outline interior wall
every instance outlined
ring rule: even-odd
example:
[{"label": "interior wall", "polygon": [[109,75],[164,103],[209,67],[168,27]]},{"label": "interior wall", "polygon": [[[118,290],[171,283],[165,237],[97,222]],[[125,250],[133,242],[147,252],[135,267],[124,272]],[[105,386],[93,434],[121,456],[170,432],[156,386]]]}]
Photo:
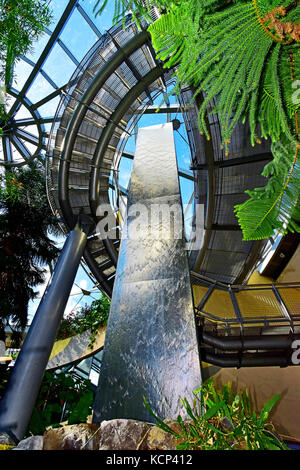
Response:
[{"label": "interior wall", "polygon": [[279,277],[278,276],[277,282],[299,282],[300,280],[300,247],[299,245],[296,251],[291,259]]}]

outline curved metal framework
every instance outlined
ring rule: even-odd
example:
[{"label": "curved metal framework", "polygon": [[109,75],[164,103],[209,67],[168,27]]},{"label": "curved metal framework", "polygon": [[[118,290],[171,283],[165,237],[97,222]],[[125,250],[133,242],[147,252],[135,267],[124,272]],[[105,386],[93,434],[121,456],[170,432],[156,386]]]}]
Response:
[{"label": "curved metal framework", "polygon": [[[121,233],[120,216],[127,192],[119,183],[118,172],[121,158],[133,158],[132,153],[126,151],[126,139],[136,131],[140,117],[146,113],[156,114],[157,106],[153,106],[153,99],[160,93],[166,97],[166,87],[172,83],[172,73],[163,69],[156,59],[148,34],[144,30],[140,35],[128,17],[125,30],[119,25],[102,34],[87,12],[81,0],[70,0],[53,31],[45,30],[50,38],[36,63],[29,57],[20,57],[33,68],[20,91],[11,86],[10,92],[15,100],[9,112],[11,116],[2,138],[3,165],[23,165],[36,156],[43,162],[47,153],[48,182],[47,189],[52,208],[67,233],[73,227],[75,219],[79,212],[92,214],[96,224],[100,219],[96,214],[99,202],[110,204],[113,191],[113,209],[116,215],[117,237],[113,242],[108,239],[100,241],[96,231],[90,236],[84,258],[84,267],[106,295],[111,295]],[[192,91],[184,88],[179,98],[179,106],[170,105],[167,99],[160,111],[168,113],[168,119],[179,113],[183,118],[192,157],[191,171],[181,170],[179,176],[195,181],[194,202],[205,206],[205,232],[203,245],[200,252],[190,252],[190,267],[196,272],[225,283],[240,283],[246,279],[259,257],[264,243],[242,242],[242,235],[233,212],[234,205],[246,199],[243,191],[265,183],[260,175],[263,165],[271,156],[267,142],[261,147],[249,148],[248,129],[238,125],[233,135],[230,156],[226,158],[220,146],[220,128],[217,116],[211,115],[208,119],[212,137],[210,143],[199,134],[197,126],[197,108],[200,103],[191,103]],[[81,61],[73,54],[62,36],[63,30],[75,11],[99,40]],[[60,47],[73,65],[74,74],[64,86],[58,86],[47,71],[47,59],[56,45]],[[54,91],[34,102],[30,99],[30,89],[39,77],[43,77]],[[61,97],[55,116],[44,115],[46,105],[56,102]],[[17,115],[24,107],[32,116],[24,118]]]},{"label": "curved metal framework", "polygon": [[[52,33],[48,29],[49,40],[36,63],[25,57],[20,58],[31,66],[32,70],[19,92],[12,85],[9,92],[15,99],[10,111],[11,118],[5,128],[2,139],[3,159],[2,163],[6,165],[20,165],[37,156],[44,163],[47,148],[47,190],[52,209],[59,219],[66,233],[72,228],[79,213],[84,213],[92,216],[96,225],[102,218],[96,214],[99,203],[112,205],[117,233],[116,240],[100,239],[96,228],[90,236],[85,250],[83,267],[106,295],[111,296],[122,228],[121,223],[122,205],[126,204],[126,189],[119,184],[119,169],[122,158],[133,159],[133,153],[126,150],[126,141],[136,130],[142,114],[154,113],[159,109],[153,103],[158,94],[166,95],[167,87],[174,81],[171,71],[165,70],[155,58],[148,33],[144,31],[139,33],[128,16],[125,29],[119,25],[102,34],[78,0],[70,0]],[[195,182],[193,202],[203,204],[205,208],[204,240],[200,251],[189,253],[191,270],[214,281],[229,284],[239,284],[246,280],[258,261],[265,242],[244,242],[233,211],[234,205],[245,200],[244,190],[264,184],[265,180],[260,174],[265,162],[271,158],[268,142],[253,148],[249,145],[249,131],[247,126],[238,125],[233,134],[230,155],[226,158],[220,144],[220,128],[217,116],[212,114],[207,118],[212,137],[209,142],[199,134],[197,124],[197,109],[201,104],[201,99],[191,103],[192,89],[181,89],[178,105],[172,105],[167,101],[158,111],[167,113],[169,121],[172,115],[180,113],[184,121],[192,160],[191,171],[180,170],[179,175]],[[98,39],[92,48],[80,62],[61,38],[63,29],[76,10]],[[57,86],[45,70],[48,56],[57,43],[73,63],[74,72],[67,84],[61,87]],[[55,90],[35,103],[30,100],[28,93],[36,79],[41,74]],[[43,106],[61,97],[55,116],[43,116]],[[32,117],[18,117],[18,113],[23,106]],[[13,146],[17,151],[19,159],[14,160]],[[26,143],[33,144],[34,150],[26,149]],[[45,125],[53,127],[48,135]]]},{"label": "curved metal framework", "polygon": [[[44,157],[48,135],[45,128],[45,124],[53,123],[54,116],[42,116],[38,109],[64,92],[64,87],[58,87],[51,78],[45,71],[43,67],[51,51],[56,43],[60,44],[66,54],[70,57],[72,55],[67,46],[59,39],[66,23],[73,12],[76,6],[79,7],[78,0],[70,0],[63,14],[57,24],[53,32],[48,29],[46,31],[50,38],[36,63],[31,60],[27,57],[21,55],[21,61],[30,65],[32,69],[21,89],[17,90],[11,82],[8,92],[15,99],[11,107],[7,111],[10,117],[8,123],[3,125],[2,148],[3,156],[0,155],[0,165],[11,166],[18,166],[26,164],[35,157],[44,161]],[[37,102],[33,103],[28,97],[28,93],[35,81],[40,76],[44,77],[54,91],[47,96]],[[29,118],[18,117],[18,114],[23,107],[30,113],[31,117]],[[79,66],[78,61],[73,57],[74,66]],[[27,147],[28,143],[31,144],[31,149]],[[30,131],[25,129],[30,126]],[[36,129],[31,129],[33,125]]]},{"label": "curved metal framework", "polygon": [[[126,138],[131,135],[141,115],[152,106],[154,96],[165,91],[172,78],[172,72],[164,70],[155,58],[148,33],[144,31],[139,33],[128,16],[125,30],[121,25],[112,28],[102,36],[82,62],[71,79],[66,95],[61,100],[49,140],[48,155],[48,189],[53,209],[58,213],[69,230],[80,211],[93,216],[96,225],[103,217],[96,214],[100,204],[111,204],[109,193],[112,186],[117,189],[117,202],[121,193],[116,176]],[[206,142],[197,129],[197,104],[191,104],[191,90],[187,89],[181,92],[179,110],[184,118],[193,160],[193,175],[182,172],[182,176],[196,179],[194,201],[205,205],[205,234],[203,246],[199,253],[190,252],[190,264],[193,269],[216,280],[231,283],[244,280],[257,260],[263,243],[244,242],[233,212],[234,205],[246,199],[243,191],[265,183],[260,174],[265,160],[271,159],[267,143],[262,150],[249,148],[247,131],[240,126],[234,136],[230,158],[226,160],[219,146],[219,125],[216,115],[209,122],[212,135],[211,143]],[[118,254],[119,237],[114,241],[108,238],[100,239],[96,228],[88,241],[84,257],[91,271],[106,294],[111,296]],[[117,231],[121,232],[118,203],[114,206]]]},{"label": "curved metal framework", "polygon": [[[27,374],[22,362],[26,356],[26,347],[18,359],[16,373],[22,380],[16,380],[6,398],[10,402],[9,393],[23,398],[11,400],[18,405],[12,412],[21,431],[11,433],[16,439],[23,434],[34,400],[32,390],[34,382],[36,394],[49,356],[57,325],[63,314],[71,286],[71,275],[75,274],[81,254],[84,248],[84,267],[103,293],[111,298],[116,270],[122,227],[122,196],[126,196],[126,189],[121,187],[118,174],[122,157],[133,158],[133,154],[126,150],[126,140],[136,132],[139,119],[143,114],[156,112],[155,100],[159,94],[165,95],[166,103],[158,112],[166,112],[169,120],[174,112],[183,116],[192,162],[191,171],[180,170],[178,175],[194,181],[193,204],[203,204],[205,209],[204,238],[201,250],[189,252],[192,284],[201,289],[200,304],[195,308],[198,325],[201,360],[224,367],[271,365],[285,366],[291,364],[291,343],[300,337],[299,305],[292,302],[292,312],[288,305],[293,290],[299,293],[299,285],[247,286],[243,284],[255,266],[265,243],[244,242],[233,209],[246,198],[245,190],[264,185],[265,181],[261,174],[265,162],[271,158],[268,141],[260,147],[250,148],[249,127],[240,125],[236,126],[232,139],[230,155],[226,158],[220,144],[220,124],[216,115],[210,113],[207,122],[211,135],[210,142],[198,133],[197,114],[201,101],[192,102],[192,90],[188,88],[180,90],[179,105],[174,108],[168,101],[166,92],[174,79],[171,71],[163,68],[163,64],[156,59],[146,28],[139,32],[128,16],[125,27],[121,23],[102,35],[80,3],[84,0],[70,0],[53,32],[47,31],[50,38],[36,63],[26,56],[20,59],[33,68],[20,91],[10,86],[10,93],[15,100],[9,111],[10,119],[5,125],[2,140],[3,157],[1,162],[5,167],[25,164],[35,157],[46,163],[48,197],[53,211],[66,233],[71,232],[65,247],[70,247],[75,236],[82,236],[81,252],[73,260],[71,249],[65,257],[64,251],[53,277],[58,287],[49,288],[49,294],[33,322],[27,348],[33,351],[29,341],[41,341],[40,351],[44,351],[38,367]],[[75,10],[99,39],[81,61],[76,58],[61,37],[62,32]],[[45,65],[52,50],[58,44],[73,64],[73,74],[65,85],[59,87],[46,70]],[[114,210],[115,239],[103,237],[105,214],[98,213],[99,205],[106,205]],[[54,90],[36,101],[30,99],[29,91],[38,77],[43,77]],[[60,307],[52,318],[52,328],[42,311],[55,312],[56,296],[64,277],[69,278],[69,286],[64,288]],[[55,116],[43,116],[43,107],[61,97]],[[243,313],[243,296],[250,293],[253,297],[250,314]],[[270,307],[270,314],[256,312],[257,304]],[[81,220],[94,227],[89,232],[75,222]],[[71,256],[74,268],[70,274],[64,260]],[[213,310],[208,306],[214,297],[218,297],[217,309]],[[4,402],[2,412],[10,411]],[[22,108],[27,110],[27,117],[22,116]],[[26,398],[23,389],[23,380],[26,384]],[[269,291],[261,295],[255,291]],[[174,120],[174,131],[179,124]],[[37,327],[40,335],[33,333]],[[23,405],[24,401],[29,403],[29,407]]]}]

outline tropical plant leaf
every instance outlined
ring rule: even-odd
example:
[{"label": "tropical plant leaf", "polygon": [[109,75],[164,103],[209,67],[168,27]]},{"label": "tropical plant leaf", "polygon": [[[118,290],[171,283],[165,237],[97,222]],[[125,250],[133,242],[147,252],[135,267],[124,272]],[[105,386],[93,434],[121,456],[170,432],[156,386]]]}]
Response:
[{"label": "tropical plant leaf", "polygon": [[178,433],[177,433],[173,430],[156,415],[152,410],[145,397],[143,397],[144,404],[150,415],[154,417],[157,422],[158,427],[159,427],[166,432],[171,434],[175,436],[175,437],[179,437]]},{"label": "tropical plant leaf", "polygon": [[[260,141],[259,137],[266,138],[270,137],[273,143],[288,142],[295,149],[299,145],[298,136],[297,114],[300,100],[296,100],[292,90],[300,64],[299,44],[287,37],[283,40],[266,26],[265,16],[280,6],[288,6],[288,16],[282,20],[299,22],[300,10],[294,6],[290,11],[290,1],[268,0],[234,1],[226,5],[222,2],[185,0],[171,9],[153,24],[149,28],[154,46],[160,57],[168,68],[176,67],[176,76],[178,80],[178,92],[184,84],[191,84],[197,89],[194,98],[200,93],[205,97],[199,110],[198,124],[200,131],[210,137],[206,116],[215,100],[214,113],[217,113],[221,125],[222,143],[228,154],[231,136],[236,124],[241,121],[249,121],[252,145]],[[293,160],[294,153],[290,153],[290,172],[284,175],[281,169],[281,160],[274,158],[273,171],[278,174],[276,178],[271,178],[266,187],[252,191],[251,199],[236,209],[239,222],[243,231],[244,240],[256,240],[270,237],[275,230],[286,231],[299,231],[299,179],[298,162]],[[181,28],[181,24],[185,24],[185,29]]]},{"label": "tropical plant leaf", "polygon": [[81,397],[80,398],[78,402],[74,407],[71,412],[68,419],[68,424],[70,425],[76,423],[85,423],[89,414],[91,413],[92,405],[93,405],[94,395],[92,391],[90,390]]},{"label": "tropical plant leaf", "polygon": [[267,421],[270,412],[275,405],[277,403],[281,396],[280,394],[277,394],[268,401],[263,407],[260,414],[259,423],[261,425]]},{"label": "tropical plant leaf", "polygon": [[[211,381],[209,383],[205,383],[196,391],[203,396],[206,406],[206,411],[198,415],[189,403],[187,399],[182,399],[181,401],[189,417],[193,416],[192,423],[188,418],[185,422],[180,415],[177,420],[182,431],[181,433],[176,433],[165,423],[153,413],[145,398],[144,402],[150,414],[155,418],[158,427],[180,439],[180,443],[176,449],[199,449],[204,450],[227,449],[247,449],[251,450],[274,449],[287,449],[287,446],[274,434],[269,431],[270,425],[267,421],[271,410],[281,396],[277,395],[268,401],[262,409],[258,419],[256,413],[251,413],[251,406],[247,391],[241,393],[236,395],[227,393],[231,390],[230,383],[219,392]],[[226,403],[224,402],[224,395],[226,396]]]},{"label": "tropical plant leaf", "polygon": [[235,206],[235,211],[240,225],[243,230],[243,236],[244,240],[257,240],[273,236],[275,230],[284,234],[288,231],[295,232],[300,232],[300,207],[299,203],[300,197],[300,167],[298,159],[298,147],[294,148],[294,152],[292,152],[292,144],[286,143],[285,146],[280,143],[275,143],[273,147],[274,160],[266,166],[262,174],[269,178],[267,185],[263,188],[257,188],[252,191],[246,191],[251,196],[245,203]]}]

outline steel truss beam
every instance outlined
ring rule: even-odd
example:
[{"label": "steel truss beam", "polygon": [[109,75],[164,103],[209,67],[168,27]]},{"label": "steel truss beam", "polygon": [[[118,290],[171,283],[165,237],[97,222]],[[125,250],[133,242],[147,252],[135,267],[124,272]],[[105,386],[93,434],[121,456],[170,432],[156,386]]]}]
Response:
[{"label": "steel truss beam", "polygon": [[[269,153],[263,153],[261,154],[254,155],[252,156],[248,156],[230,159],[228,159],[220,161],[215,161],[214,163],[214,167],[217,168],[223,168],[241,165],[258,162],[264,161],[268,161],[272,160],[272,155]],[[206,170],[208,165],[204,164],[195,165],[190,169],[197,170]]]}]

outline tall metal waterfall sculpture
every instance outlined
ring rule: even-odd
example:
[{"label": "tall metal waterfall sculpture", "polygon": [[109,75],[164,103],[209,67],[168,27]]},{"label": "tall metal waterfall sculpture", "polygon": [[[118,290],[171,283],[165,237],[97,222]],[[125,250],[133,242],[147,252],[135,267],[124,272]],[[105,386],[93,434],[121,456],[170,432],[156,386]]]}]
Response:
[{"label": "tall metal waterfall sculpture", "polygon": [[172,125],[170,123],[140,129],[139,132],[128,197],[127,215],[121,243],[102,364],[94,410],[94,422],[116,418],[129,418],[149,421],[151,418],[143,403],[144,395],[154,412],[164,418],[174,418],[181,412],[180,397],[188,397],[201,383],[201,375],[194,317],[189,269],[183,233],[182,209]]}]

